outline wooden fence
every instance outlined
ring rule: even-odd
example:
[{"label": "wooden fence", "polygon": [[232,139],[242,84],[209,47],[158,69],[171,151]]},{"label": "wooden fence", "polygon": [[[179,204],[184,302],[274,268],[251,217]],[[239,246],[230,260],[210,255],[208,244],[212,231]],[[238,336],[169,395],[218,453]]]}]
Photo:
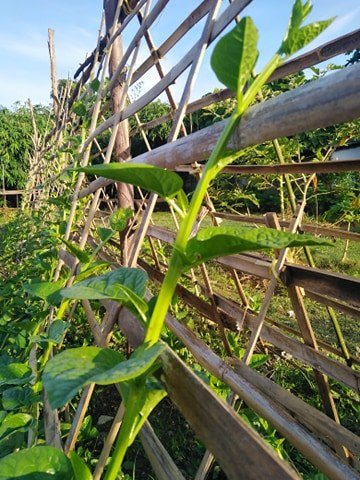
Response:
[{"label": "wooden fence", "polygon": [[[324,307],[335,328],[340,328],[336,313],[345,314],[349,322],[360,314],[360,279],[316,268],[310,250],[306,250],[307,265],[291,264],[286,251],[279,252],[276,261],[258,254],[231,255],[217,259],[216,264],[233,285],[231,299],[213,286],[207,265],[178,285],[177,294],[187,306],[216,326],[222,339],[224,330],[244,333],[245,358],[237,358],[225,343],[228,359],[221,358],[192,331],[169,314],[166,325],[184,344],[199,365],[226,384],[232,392],[232,399],[239,398],[274,427],[318,469],[331,479],[359,479],[357,471],[360,443],[355,434],[341,425],[329,381],[336,380],[358,394],[360,389],[359,358],[348,347],[340,331],[338,346],[314,333],[312,317],[305,308],[309,299]],[[48,139],[58,148],[69,121],[77,129],[70,106],[76,99],[87,99],[89,81],[96,72],[100,82],[100,88],[92,105],[89,131],[81,152],[81,165],[87,165],[96,148],[106,164],[110,161],[118,133],[127,118],[135,116],[138,122],[136,131],[142,134],[150,150],[130,160],[199,175],[227,120],[222,121],[188,135],[184,123],[185,115],[232,96],[232,92],[224,90],[190,103],[189,99],[207,48],[246,7],[251,0],[235,0],[229,3],[216,0],[194,2],[194,11],[156,48],[151,34],[157,18],[171,8],[171,0],[158,0],[150,9],[150,1],[129,2],[134,8],[99,41],[93,53],[78,70],[79,84],[65,92],[68,101],[57,99],[57,123]],[[277,456],[261,437],[246,424],[229,403],[219,400],[212,390],[168,347],[162,357],[163,370],[161,378],[171,398],[208,450],[195,476],[196,480],[205,479],[214,456],[230,479],[299,478],[295,470]],[[228,146],[236,150],[312,130],[354,120],[360,116],[360,65],[353,65],[253,106],[244,115]],[[155,284],[163,280],[167,262],[157,254],[156,244],[173,244],[175,232],[155,225],[152,218],[157,196],[143,197],[137,216],[137,230],[127,245],[125,265],[143,268]],[[311,367],[323,406],[323,413],[248,366],[254,351],[260,346],[271,354],[291,359]],[[72,195],[72,207],[67,221],[66,238],[76,240],[81,248],[97,245],[95,226],[107,218],[98,208],[99,202],[107,199],[106,189],[113,181],[99,178],[86,185],[81,174]],[[281,220],[273,213],[262,216],[242,216],[216,211],[209,197],[203,211],[215,226],[223,219],[328,236],[358,242],[360,234],[343,229],[303,222],[305,199],[295,206],[291,219]],[[356,172],[360,171],[360,159],[351,160],[238,166],[226,167],[225,172],[237,175],[276,175]],[[133,348],[141,342],[144,333],[132,314],[110,302],[106,304],[106,313],[100,327],[94,320],[90,304],[82,302],[96,345],[108,345],[113,330],[117,324]],[[271,80],[279,79],[360,46],[360,29],[288,61],[272,74]],[[141,440],[158,479],[184,478],[148,423],[141,432]],[[296,321],[290,326],[269,313],[270,302],[277,294],[279,286],[287,293]],[[251,309],[241,281],[244,274],[266,281],[264,297],[258,313]],[[136,114],[164,92],[172,109],[171,113],[141,125]],[[106,84],[107,66],[116,41],[138,20],[139,26],[118,64],[114,67],[110,82]],[[93,391],[93,386],[84,389],[72,427],[64,445],[65,452],[73,449]],[[194,26],[198,32],[198,39],[176,64],[165,70],[163,59]],[[126,101],[130,86],[140,81],[150,69],[157,70],[160,80],[133,102]],[[148,129],[170,121],[171,129],[167,144],[152,150],[146,136]],[[61,250],[55,281],[66,266],[75,274],[77,263],[70,253]],[[116,109],[105,120],[102,116],[110,106],[107,97],[121,79],[120,100]],[[121,245],[113,240],[110,248],[100,250],[99,257],[119,263]],[[172,91],[172,84],[186,70],[187,78],[182,96],[177,104]],[[50,434],[56,435],[56,413],[48,412]],[[74,225],[76,211],[87,199],[82,222]],[[144,43],[150,53],[140,65],[137,60],[140,48]],[[98,140],[109,130],[111,135],[107,147],[101,148]],[[124,408],[120,408],[111,431],[116,430]],[[43,182],[56,182],[56,171]],[[102,466],[96,469],[94,478],[101,478]],[[111,448],[110,436],[104,448]],[[68,157],[66,166],[73,162]]]}]

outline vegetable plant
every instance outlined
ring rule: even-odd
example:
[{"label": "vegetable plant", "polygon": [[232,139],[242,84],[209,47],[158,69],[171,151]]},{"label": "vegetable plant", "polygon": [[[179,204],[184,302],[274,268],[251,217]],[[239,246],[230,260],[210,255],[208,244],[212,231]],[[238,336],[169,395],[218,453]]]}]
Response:
[{"label": "vegetable plant", "polygon": [[[257,44],[258,32],[250,17],[245,17],[218,42],[212,55],[211,64],[218,78],[236,94],[236,105],[206,164],[205,168],[189,203],[182,189],[182,180],[176,173],[145,164],[114,164],[77,168],[78,171],[132,184],[161,195],[178,213],[182,220],[174,245],[167,272],[156,300],[149,303],[144,299],[147,276],[139,269],[123,267],[99,276],[77,281],[72,287],[59,289],[57,284],[51,291],[52,295],[60,293],[64,299],[111,299],[126,307],[136,316],[146,329],[144,343],[127,359],[120,353],[106,348],[86,347],[68,349],[54,356],[45,367],[42,380],[51,408],[63,407],[81,388],[94,382],[101,385],[118,384],[126,409],[116,444],[104,477],[107,480],[114,480],[119,473],[126,452],[152,410],[166,394],[155,373],[161,366],[161,353],[166,349],[160,338],[166,315],[181,275],[190,269],[217,256],[264,249],[320,244],[326,243],[307,235],[296,235],[265,228],[261,229],[209,227],[192,236],[193,225],[209,186],[222,169],[238,157],[238,152],[227,150],[227,144],[242,117],[274,70],[286,59],[313,39],[330,24],[331,20],[318,22],[303,26],[303,22],[310,12],[311,3],[295,0],[288,29],[280,48],[256,77],[252,77],[258,55]],[[92,478],[78,457],[71,456],[70,461],[54,453],[45,451],[46,447],[35,447],[37,454],[43,453],[50,460],[54,455],[54,465],[58,464],[61,471],[73,468],[75,478]],[[15,462],[23,461],[26,466],[29,452],[25,450],[0,459],[0,471]],[[92,261],[70,245],[72,252],[82,261]],[[85,472],[82,477],[76,473],[76,469]],[[32,474],[27,468],[22,474]]]}]

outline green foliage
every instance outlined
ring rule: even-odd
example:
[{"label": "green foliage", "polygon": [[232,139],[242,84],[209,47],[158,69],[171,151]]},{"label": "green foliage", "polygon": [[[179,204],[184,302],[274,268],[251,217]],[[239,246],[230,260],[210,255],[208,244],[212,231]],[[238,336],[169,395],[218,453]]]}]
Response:
[{"label": "green foliage", "polygon": [[[32,149],[32,144],[31,137],[33,133],[32,121],[28,107],[16,104],[13,110],[0,107],[0,173],[2,176],[2,165],[4,168],[6,188],[21,189],[25,187],[27,179],[28,165],[28,157]],[[34,106],[34,113],[38,128],[40,132],[44,131],[49,113],[46,108],[39,106]]]},{"label": "green foliage", "polygon": [[103,349],[96,347],[84,347],[72,349],[68,349],[60,353],[48,362],[45,368],[43,376],[43,383],[48,395],[49,401],[52,408],[57,408],[62,406],[74,396],[76,395],[81,388],[91,383],[97,383],[101,385],[106,385],[130,380],[144,374],[153,364],[164,349],[163,344],[157,344],[151,347],[139,347],[128,360],[124,359],[123,355],[118,352],[108,349]]},{"label": "green foliage", "polygon": [[104,164],[96,166],[79,168],[75,170],[104,177],[138,186],[141,188],[154,192],[164,198],[171,198],[175,196],[182,187],[183,183],[180,176],[173,172],[149,165],[145,164],[126,163],[120,164],[111,163],[106,165]]},{"label": "green foliage", "polygon": [[73,469],[71,463],[61,451],[52,447],[42,446],[26,449],[8,455],[0,460],[0,480],[18,479],[25,480],[64,480],[65,478],[69,480],[76,480],[80,477],[74,477]]},{"label": "green foliage", "polygon": [[290,56],[297,51],[304,47],[314,39],[331,24],[334,19],[316,22],[303,26],[301,26],[303,22],[312,10],[312,6],[310,1],[302,2],[302,0],[295,0],[287,33],[283,41],[279,50],[279,53],[283,55]]},{"label": "green foliage", "polygon": [[123,231],[127,226],[130,219],[133,215],[133,211],[129,208],[124,208],[126,209],[119,208],[111,214],[109,222],[112,229],[119,232]]},{"label": "green foliage", "polygon": [[221,38],[215,47],[211,59],[211,65],[219,80],[229,88],[236,94],[239,105],[240,104],[246,82],[248,81],[255,66],[258,56],[257,44],[258,36],[257,30],[250,17],[244,17],[235,28]]},{"label": "green foliage", "polygon": [[24,286],[24,291],[36,297],[38,297],[46,301],[51,305],[57,305],[61,302],[60,290],[63,285],[63,281],[52,282],[48,282],[33,282]]},{"label": "green foliage", "polygon": [[61,295],[66,298],[87,299],[110,299],[115,300],[124,305],[143,320],[146,321],[146,314],[148,307],[146,303],[142,298],[144,296],[146,283],[148,278],[146,273],[140,269],[123,267],[103,275],[84,280],[75,284],[71,287],[61,290]]},{"label": "green foliage", "polygon": [[193,238],[189,240],[186,247],[184,263],[188,269],[204,262],[222,255],[226,255],[239,253],[247,251],[253,251],[265,249],[280,249],[288,247],[311,245],[331,245],[330,243],[316,238],[309,235],[297,235],[268,228],[262,228],[258,229],[243,227],[209,227],[202,230]]}]

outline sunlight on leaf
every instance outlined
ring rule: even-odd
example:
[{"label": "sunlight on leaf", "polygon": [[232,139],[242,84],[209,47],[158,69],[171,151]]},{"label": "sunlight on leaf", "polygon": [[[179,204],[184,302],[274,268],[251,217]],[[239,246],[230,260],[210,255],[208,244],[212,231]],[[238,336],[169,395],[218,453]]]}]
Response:
[{"label": "sunlight on leaf", "polygon": [[74,169],[78,171],[93,175],[96,175],[131,184],[152,192],[156,193],[164,198],[173,198],[183,186],[183,182],[180,176],[174,172],[150,165],[138,163],[112,163],[108,164],[103,164],[95,166]]},{"label": "sunlight on leaf", "polygon": [[165,347],[161,344],[157,344],[150,347],[139,347],[127,361],[121,353],[109,349],[94,347],[83,347],[71,349],[62,352],[51,359],[45,367],[42,379],[52,408],[57,408],[62,406],[74,396],[83,387],[93,382],[103,385],[107,385],[132,379],[146,372],[156,360]]}]

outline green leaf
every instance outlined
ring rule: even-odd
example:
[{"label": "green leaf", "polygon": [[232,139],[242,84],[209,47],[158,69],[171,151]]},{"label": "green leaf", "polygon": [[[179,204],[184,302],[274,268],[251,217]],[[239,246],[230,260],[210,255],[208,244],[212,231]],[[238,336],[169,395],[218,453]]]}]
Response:
[{"label": "green leaf", "polygon": [[75,101],[72,107],[73,112],[80,117],[84,117],[86,114],[86,107],[84,103],[80,101]]},{"label": "green leaf", "polygon": [[165,347],[161,344],[157,344],[147,348],[143,346],[136,350],[132,356],[127,360],[118,352],[108,349],[103,349],[96,347],[82,347],[73,349],[69,349],[57,355],[50,360],[45,367],[42,379],[52,408],[57,408],[64,405],[84,386],[94,382],[102,385],[106,385],[129,380],[138,376],[146,372],[153,364]]},{"label": "green leaf", "polygon": [[5,365],[0,367],[0,386],[8,384],[9,385],[22,385],[28,383],[30,380],[32,373],[31,369],[27,365],[20,363],[10,363],[12,364]]},{"label": "green leaf", "polygon": [[75,480],[71,463],[63,452],[55,448],[46,446],[38,446],[30,449],[24,449],[6,456],[0,459],[0,480],[8,480],[12,479],[23,480]]},{"label": "green leaf", "polygon": [[209,227],[200,231],[194,238],[190,239],[186,247],[184,264],[187,269],[194,266],[216,257],[250,251],[274,248],[279,249],[290,247],[309,245],[331,245],[329,242],[318,239],[310,235],[299,235],[268,228],[255,229],[244,227]]},{"label": "green leaf", "polygon": [[[134,428],[131,433],[129,445],[133,442],[146,420],[154,409],[167,394],[159,381],[154,376],[150,376],[145,380],[145,384],[141,391],[141,397],[142,403],[139,411],[137,415],[135,425],[134,423]],[[126,407],[130,394],[130,390],[133,389],[132,393],[136,395],[138,387],[137,384],[137,379],[124,382],[118,385],[122,398]]]},{"label": "green leaf", "polygon": [[48,340],[52,342],[53,343],[57,344],[62,342],[64,335],[69,326],[69,324],[68,323],[61,320],[54,320],[51,324],[48,331]]},{"label": "green leaf", "polygon": [[119,301],[128,298],[127,291],[124,295],[124,289],[130,290],[137,296],[144,296],[146,284],[148,277],[145,271],[135,268],[122,267],[99,276],[90,278],[77,283],[71,287],[67,288],[61,290],[61,295],[68,298],[85,299],[115,299]]},{"label": "green leaf", "polygon": [[0,442],[6,439],[13,434],[17,432],[22,432],[27,431],[32,421],[32,417],[30,415],[23,413],[18,413],[14,414],[10,413],[6,417],[0,426]]},{"label": "green leaf", "polygon": [[3,392],[2,397],[2,404],[4,409],[9,411],[10,410],[15,410],[20,408],[24,406],[30,406],[33,402],[35,398],[33,390],[29,387],[20,386],[16,386],[8,389]]},{"label": "green leaf", "polygon": [[38,297],[46,301],[51,305],[57,306],[61,301],[61,297],[60,292],[64,281],[60,280],[56,282],[32,282],[28,284],[24,285],[24,290],[31,295]]},{"label": "green leaf", "polygon": [[105,243],[106,242],[115,234],[114,230],[107,228],[101,227],[99,227],[96,229],[101,241]]},{"label": "green leaf", "polygon": [[65,239],[61,239],[63,243],[67,246],[68,250],[81,262],[86,264],[90,262],[90,255],[88,254],[77,245]]},{"label": "green leaf", "polygon": [[296,0],[293,6],[292,12],[287,32],[285,37],[278,52],[281,55],[289,56],[302,48],[309,43],[331,24],[334,18],[328,20],[311,23],[311,24],[301,27],[302,23],[312,10],[312,6],[310,0],[302,4],[302,0]]},{"label": "green leaf", "polygon": [[330,18],[332,19],[312,23],[301,28],[295,30],[291,32],[286,40],[285,39],[280,48],[279,53],[284,55],[289,56],[296,52],[305,46],[318,36],[321,33],[333,22],[334,18]]},{"label": "green leaf", "polygon": [[235,28],[221,38],[215,47],[211,57],[211,65],[218,79],[229,88],[237,95],[238,101],[241,100],[244,87],[246,83],[249,79],[254,68],[258,57],[257,43],[258,39],[258,34],[257,29],[250,17],[244,17]]},{"label": "green leaf", "polygon": [[69,454],[69,458],[72,465],[73,470],[75,479],[78,480],[92,480],[93,478],[91,472],[84,461],[82,460],[80,456],[73,451],[72,450]]},{"label": "green leaf", "polygon": [[124,267],[97,277],[90,278],[77,283],[71,287],[60,290],[63,297],[75,299],[110,299],[115,300],[124,305],[144,322],[146,321],[146,314],[148,310],[148,305],[142,298],[145,293],[145,288],[148,276],[144,271],[137,269]]},{"label": "green leaf", "polygon": [[132,209],[128,207],[129,208],[120,208],[113,212],[111,215],[109,220],[111,228],[115,231],[121,232],[122,231],[127,227],[129,220],[129,219],[133,217],[133,213]]},{"label": "green leaf", "polygon": [[180,176],[174,172],[150,165],[138,163],[113,163],[94,166],[77,168],[75,170],[89,174],[96,175],[131,184],[152,192],[154,192],[164,198],[173,198],[182,187],[183,182]]},{"label": "green leaf", "polygon": [[94,79],[90,84],[90,88],[95,92],[97,92],[100,86],[100,81],[98,79]]},{"label": "green leaf", "polygon": [[181,189],[177,194],[177,202],[182,211],[185,213],[188,211],[189,206],[189,202],[188,198],[183,189]]},{"label": "green leaf", "polygon": [[109,267],[109,263],[108,262],[100,261],[96,261],[81,266],[80,273],[77,274],[76,278],[77,282],[85,279],[94,274],[99,272],[99,273],[104,271],[105,269]]}]

